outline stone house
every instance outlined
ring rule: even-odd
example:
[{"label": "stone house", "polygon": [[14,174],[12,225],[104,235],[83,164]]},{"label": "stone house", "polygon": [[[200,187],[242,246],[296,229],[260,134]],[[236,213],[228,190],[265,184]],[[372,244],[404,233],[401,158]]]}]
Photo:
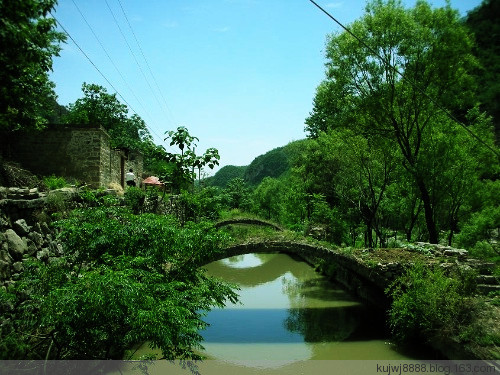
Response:
[{"label": "stone house", "polygon": [[139,181],[143,171],[143,156],[140,152],[124,149],[115,149],[111,147],[109,134],[100,126],[66,126],[58,128],[48,129],[38,132],[0,134],[0,153],[5,159],[17,162],[24,168],[40,176],[56,175],[75,180],[95,188],[107,188],[112,182],[124,186],[125,174],[129,169],[133,170]]}]

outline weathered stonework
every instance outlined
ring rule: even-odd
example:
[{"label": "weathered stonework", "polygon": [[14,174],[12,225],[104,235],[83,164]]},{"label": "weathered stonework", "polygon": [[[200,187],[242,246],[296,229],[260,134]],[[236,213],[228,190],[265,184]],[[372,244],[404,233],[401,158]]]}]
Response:
[{"label": "weathered stonework", "polygon": [[110,143],[110,136],[102,127],[89,125],[84,127],[62,127],[58,129],[50,129],[37,133],[12,133],[2,134],[0,138],[0,146],[4,157],[19,163],[25,168],[36,174],[44,176],[53,175],[74,179],[95,188],[106,187],[112,182],[124,186],[124,175],[129,169],[133,169],[136,176],[141,177],[143,170],[143,159],[140,153],[124,150],[112,149]]}]

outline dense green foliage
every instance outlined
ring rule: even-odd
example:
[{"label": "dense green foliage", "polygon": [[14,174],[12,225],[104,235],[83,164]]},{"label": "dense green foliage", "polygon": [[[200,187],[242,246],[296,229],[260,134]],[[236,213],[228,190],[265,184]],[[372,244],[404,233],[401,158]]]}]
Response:
[{"label": "dense green foliage", "polygon": [[300,140],[291,142],[284,146],[276,148],[256,157],[248,166],[226,166],[222,168],[212,177],[207,179],[207,183],[217,187],[226,188],[231,179],[239,178],[243,179],[246,183],[253,187],[257,186],[266,177],[277,178],[287,174],[290,170],[292,163],[299,158],[306,140]]},{"label": "dense green foliage", "polygon": [[209,185],[214,186],[222,188],[226,188],[229,182],[230,181],[235,178],[242,178],[244,177],[247,166],[238,166],[228,165],[221,168],[216,172],[214,176],[208,178],[204,181]]},{"label": "dense green foliage", "polygon": [[[363,17],[349,26],[367,45],[345,33],[330,35],[327,42],[327,75],[315,94],[313,111],[306,121],[309,138],[273,150],[256,158],[247,168],[243,178],[231,180],[224,192],[234,196],[228,208],[244,209],[305,233],[318,233],[321,239],[350,246],[396,246],[406,241],[439,241],[460,246],[493,260],[499,255],[495,240],[500,226],[497,176],[500,170],[498,158],[489,148],[494,148],[494,134],[489,118],[479,110],[474,79],[478,65],[472,53],[474,45],[473,39],[456,11],[449,7],[433,9],[423,0],[408,10],[398,1],[371,1]],[[449,113],[465,122],[467,129],[475,133],[481,141],[474,138]],[[241,207],[238,202],[243,195],[251,199]],[[401,76],[384,61],[390,61],[406,78]],[[248,197],[244,183],[253,191]],[[381,61],[375,52],[383,55]]]},{"label": "dense green foliage", "polygon": [[56,0],[20,0],[18,1],[0,1],[0,64],[2,68],[0,72],[0,130],[39,129],[46,125],[51,114],[52,104],[55,100],[54,85],[49,79],[48,73],[52,68],[52,57],[60,51],[59,43],[65,39],[63,34],[55,31],[55,20],[48,16],[56,4]]},{"label": "dense green foliage", "polygon": [[127,349],[132,349],[137,343],[148,342],[154,348],[159,348],[166,359],[197,358],[196,349],[200,347],[201,336],[199,330],[204,329],[203,314],[213,306],[222,306],[226,300],[234,301],[237,297],[229,286],[206,276],[202,270],[197,268],[198,261],[219,248],[225,239],[207,223],[188,224],[183,227],[172,217],[149,214],[133,215],[124,207],[95,207],[88,209],[73,211],[70,217],[57,223],[61,230],[61,238],[65,247],[65,258],[47,264],[37,261],[31,262],[14,288],[1,295],[1,302],[16,305],[20,312],[2,341],[2,358],[97,359],[121,359]]},{"label": "dense green foliage", "polygon": [[289,169],[288,159],[283,147],[279,147],[255,158],[245,170],[244,180],[251,185],[257,185],[266,177],[276,178]]},{"label": "dense green foliage", "polygon": [[[406,273],[395,281],[389,290],[393,300],[389,317],[389,322],[395,336],[399,341],[410,341],[443,337],[452,337],[473,330],[480,331],[480,326],[475,323],[479,307],[478,303],[473,297],[475,286],[475,275],[469,271],[459,269],[454,277],[447,275],[440,269],[431,270],[428,266],[418,264],[408,269]],[[474,336],[479,337],[482,332],[476,332]]]},{"label": "dense green foliage", "polygon": [[482,4],[468,14],[466,18],[466,24],[474,34],[477,45],[474,51],[474,55],[478,58],[480,65],[474,74],[480,88],[477,93],[482,109],[492,116],[496,131],[497,139],[497,143],[500,139],[500,38],[500,3],[496,0],[483,0]]},{"label": "dense green foliage", "polygon": [[54,175],[50,175],[52,176],[48,176],[44,177],[43,181],[46,187],[50,190],[58,189],[67,186],[67,181],[62,177],[58,177]]}]

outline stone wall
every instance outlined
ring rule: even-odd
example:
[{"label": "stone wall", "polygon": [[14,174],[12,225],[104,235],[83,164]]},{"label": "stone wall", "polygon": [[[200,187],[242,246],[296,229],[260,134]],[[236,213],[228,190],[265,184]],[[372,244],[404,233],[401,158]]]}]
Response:
[{"label": "stone wall", "polygon": [[111,149],[110,136],[102,127],[94,126],[87,126],[83,127],[67,127],[56,129],[48,129],[38,133],[16,133],[2,134],[0,141],[1,152],[5,158],[20,163],[22,167],[40,176],[56,175],[74,179],[95,188],[106,187],[111,183],[116,183],[124,186],[124,175],[126,170],[132,168],[139,178],[142,174],[142,155],[124,150]]},{"label": "stone wall", "polygon": [[0,288],[5,288],[18,280],[24,268],[24,263],[32,257],[48,263],[53,259],[64,255],[62,246],[57,240],[57,234],[55,229],[51,228],[46,221],[39,221],[47,205],[45,193],[39,193],[37,189],[0,188]]}]

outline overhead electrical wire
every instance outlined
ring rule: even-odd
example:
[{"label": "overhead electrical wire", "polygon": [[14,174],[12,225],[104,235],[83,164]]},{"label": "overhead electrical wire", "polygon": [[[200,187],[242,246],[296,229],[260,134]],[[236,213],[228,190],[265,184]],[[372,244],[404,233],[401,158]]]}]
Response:
[{"label": "overhead electrical wire", "polygon": [[173,122],[175,122],[175,119],[169,107],[161,89],[148,61],[144,53],[140,43],[133,29],[128,17],[122,4],[121,0],[118,0],[121,9],[126,21],[133,36],[135,40],[141,54],[145,62],[149,72],[158,91],[164,103],[167,110],[171,116]]},{"label": "overhead electrical wire", "polygon": [[115,69],[117,73],[118,73],[125,84],[134,97],[151,121],[152,120],[151,116],[140,100],[132,89],[123,75],[109,54],[107,50],[95,32],[93,28],[87,20],[85,16],[78,6],[74,0],[72,0],[74,5],[85,22],[97,41],[104,52]]},{"label": "overhead electrical wire", "polygon": [[[97,66],[88,55],[81,47],[71,35],[60,21],[56,18],[54,14],[50,14],[59,26],[70,39],[78,49],[109,85],[130,109],[137,115],[139,114],[135,110],[130,104],[116,88],[111,82]],[[148,126],[146,122],[144,122],[147,128],[155,135],[161,140],[164,139],[156,133],[153,129]]]},{"label": "overhead electrical wire", "polygon": [[75,45],[91,64],[98,72],[103,78],[113,89],[117,94],[127,105],[134,113],[137,113],[133,108],[127,101],[119,92],[115,87],[90,58],[71,35],[69,33],[67,30],[57,18],[52,14],[51,14],[54,19],[64,32],[72,41]]},{"label": "overhead electrical wire", "polygon": [[380,60],[414,88],[416,89],[428,99],[432,104],[460,126],[467,131],[467,133],[492,152],[499,158],[500,153],[484,141],[452,114],[452,113],[437,102],[428,94],[414,82],[408,78],[389,62],[384,59],[378,52],[371,47],[363,40],[356,35],[322,7],[313,0],[308,0],[336,23],[344,30],[364,46],[376,57]]},{"label": "overhead electrical wire", "polygon": [[157,102],[161,109],[162,105],[152,87],[138,60],[125,35],[113,11],[109,5],[108,0],[105,0],[106,6],[107,4],[108,9],[112,16],[116,25],[126,44],[135,62],[139,69],[153,96]]}]

